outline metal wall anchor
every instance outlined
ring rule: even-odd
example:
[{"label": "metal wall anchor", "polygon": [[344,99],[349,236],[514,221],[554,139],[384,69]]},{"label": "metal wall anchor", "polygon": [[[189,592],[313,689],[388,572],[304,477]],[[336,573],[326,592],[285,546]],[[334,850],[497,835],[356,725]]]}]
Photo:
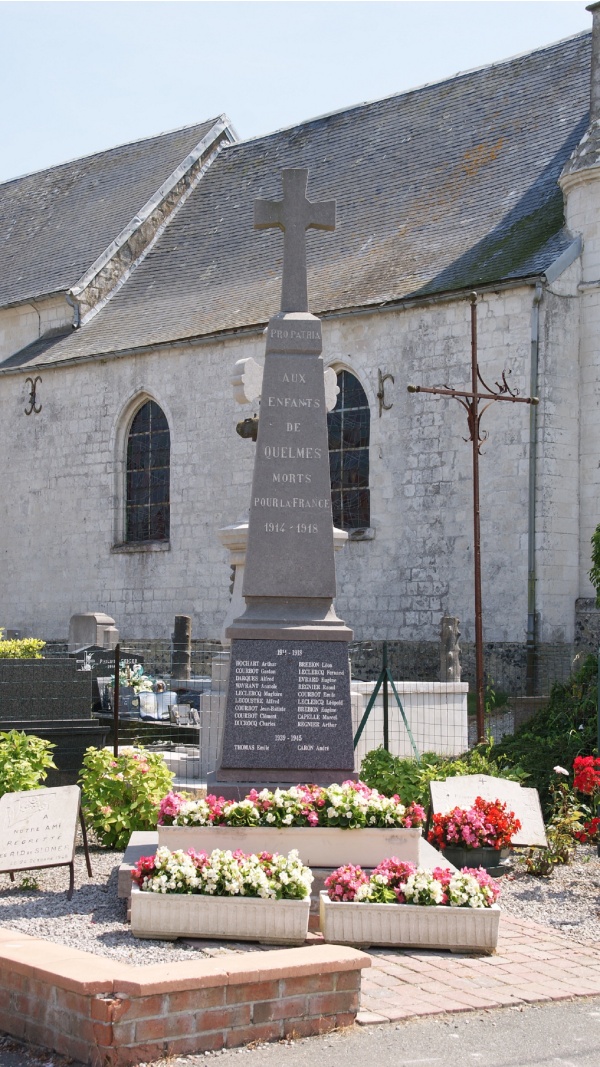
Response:
[{"label": "metal wall anchor", "polygon": [[43,381],[39,375],[34,378],[30,377],[26,377],[26,383],[30,383],[29,404],[29,408],[24,409],[26,415],[29,415],[33,413],[38,414],[42,409],[42,404],[36,405],[36,393],[37,383]]},{"label": "metal wall anchor", "polygon": [[385,399],[385,383],[390,379],[393,385],[395,381],[393,374],[383,374],[380,368],[378,371],[378,387],[377,397],[379,404],[379,417],[381,417],[384,410],[390,410],[393,405],[392,403],[386,404]]}]

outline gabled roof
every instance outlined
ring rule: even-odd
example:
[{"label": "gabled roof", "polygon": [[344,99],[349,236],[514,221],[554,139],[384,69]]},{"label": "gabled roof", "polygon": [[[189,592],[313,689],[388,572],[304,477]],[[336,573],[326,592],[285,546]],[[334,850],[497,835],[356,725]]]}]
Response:
[{"label": "gabled roof", "polygon": [[118,147],[0,184],[0,307],[66,290],[76,282],[212,127],[215,119]]},{"label": "gabled roof", "polygon": [[137,270],[91,321],[44,353],[21,352],[21,363],[43,364],[217,334],[263,323],[279,309],[282,249],[280,232],[253,230],[253,202],[256,197],[280,198],[282,168],[309,166],[308,196],[312,200],[337,199],[338,224],[335,233],[308,231],[309,307],[318,314],[361,306],[374,306],[541,274],[565,250],[572,238],[563,230],[563,200],[556,179],[586,128],[589,91],[590,33],[584,33],[546,48],[409,92],[326,116],[271,135],[225,147]]}]

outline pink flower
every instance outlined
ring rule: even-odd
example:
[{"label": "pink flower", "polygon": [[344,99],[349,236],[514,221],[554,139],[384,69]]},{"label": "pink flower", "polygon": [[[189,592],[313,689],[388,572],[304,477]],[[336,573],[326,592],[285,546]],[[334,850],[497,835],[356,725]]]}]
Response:
[{"label": "pink flower", "polygon": [[177,816],[185,799],[178,793],[171,792],[161,801],[159,809],[158,822],[159,825],[165,825],[165,818],[170,820]]}]

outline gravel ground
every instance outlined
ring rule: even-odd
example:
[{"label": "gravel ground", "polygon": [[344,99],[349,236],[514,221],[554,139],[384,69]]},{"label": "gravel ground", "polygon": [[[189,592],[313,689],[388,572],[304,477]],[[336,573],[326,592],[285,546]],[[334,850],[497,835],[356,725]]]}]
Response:
[{"label": "gravel ground", "polygon": [[[8,875],[0,875],[0,924],[39,937],[104,956],[136,964],[189,960],[195,951],[205,957],[217,957],[239,952],[262,951],[277,947],[253,943],[186,940],[170,942],[132,938],[127,920],[125,902],[117,899],[117,872],[122,853],[91,849],[93,877],[88,879],[82,849],[78,847],[75,866],[75,892],[71,902],[67,901],[68,868],[59,868],[16,875],[12,885]],[[556,868],[550,878],[539,878],[517,872],[502,879],[501,905],[508,913],[548,925],[576,940],[600,942],[600,860],[593,846],[578,846],[573,864]],[[33,878],[40,888],[34,889],[25,888]]]},{"label": "gravel ground", "polygon": [[[139,965],[143,964],[188,960],[198,951],[203,957],[217,957],[239,952],[264,951],[279,947],[248,942],[178,941],[172,942],[135,938],[131,935],[126,912],[126,902],[117,898],[117,872],[123,853],[90,848],[93,877],[88,879],[83,848],[78,846],[75,861],[75,889],[71,902],[66,899],[69,877],[67,867],[35,871],[15,875],[15,882],[11,883],[8,874],[0,874],[0,925],[10,927],[31,935],[100,955]],[[38,888],[26,888],[30,882],[36,882]]]},{"label": "gravel ground", "polygon": [[556,867],[549,878],[536,877],[518,872],[501,879],[502,893],[499,902],[502,908],[511,914],[547,925],[577,941],[586,942],[600,942],[600,858],[597,854],[596,846],[578,846],[573,862],[569,865]]}]

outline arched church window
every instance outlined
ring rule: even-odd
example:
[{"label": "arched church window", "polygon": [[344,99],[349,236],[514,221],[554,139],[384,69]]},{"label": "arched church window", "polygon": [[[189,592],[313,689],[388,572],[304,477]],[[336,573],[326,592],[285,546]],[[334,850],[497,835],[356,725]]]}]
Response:
[{"label": "arched church window", "polygon": [[357,378],[344,369],[337,376],[339,392],[335,409],[328,414],[328,429],[333,521],[336,527],[347,530],[368,528],[370,523],[369,460],[370,411],[366,394]]},{"label": "arched church window", "polygon": [[125,542],[165,541],[169,539],[170,517],[169,493],[170,479],[170,436],[168,424],[164,413],[155,401],[149,399],[137,412],[132,422],[127,441],[126,486],[126,509]]}]

